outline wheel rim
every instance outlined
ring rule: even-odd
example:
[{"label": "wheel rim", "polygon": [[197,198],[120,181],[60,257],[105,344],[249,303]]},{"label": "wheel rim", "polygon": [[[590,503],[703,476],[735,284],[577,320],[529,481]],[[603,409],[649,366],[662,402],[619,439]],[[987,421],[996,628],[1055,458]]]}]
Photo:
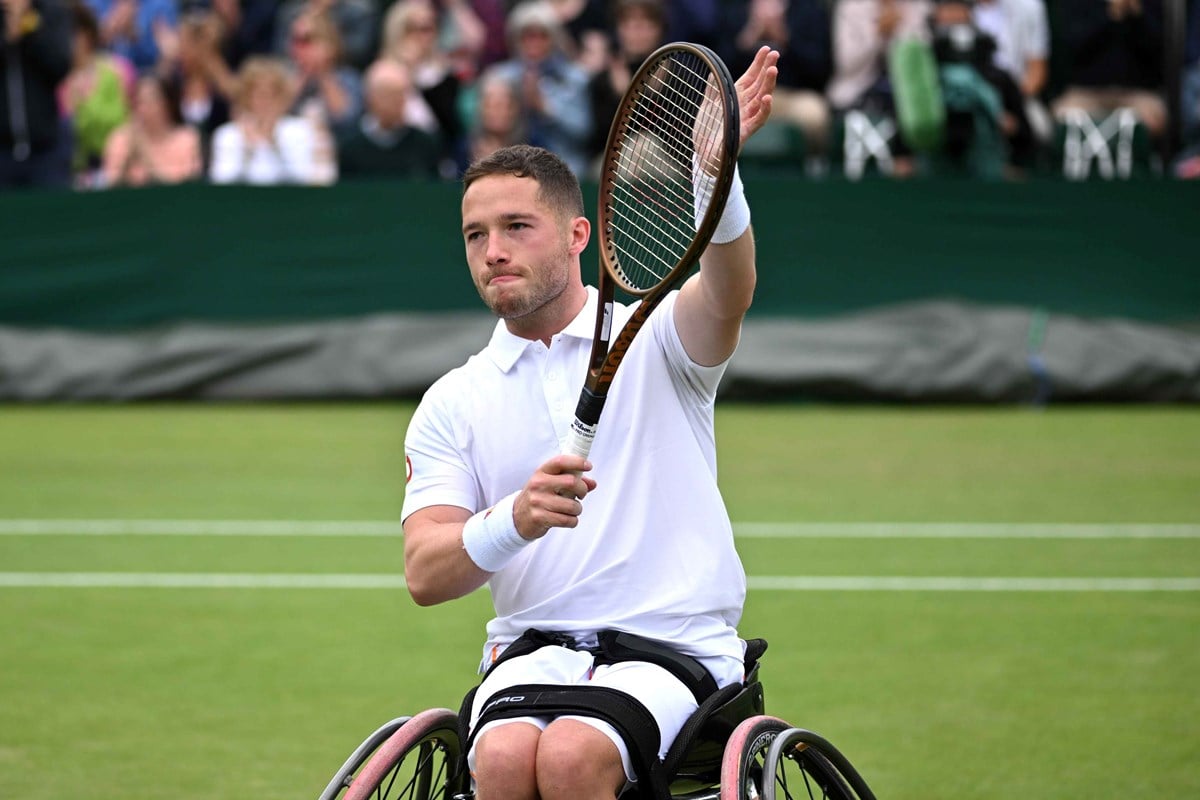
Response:
[{"label": "wheel rim", "polygon": [[764,783],[763,800],[793,800],[797,798],[845,800],[854,800],[858,797],[849,787],[829,760],[802,738],[802,732],[798,728],[780,732],[773,740],[765,756],[763,767],[765,774],[771,776],[769,782]]}]

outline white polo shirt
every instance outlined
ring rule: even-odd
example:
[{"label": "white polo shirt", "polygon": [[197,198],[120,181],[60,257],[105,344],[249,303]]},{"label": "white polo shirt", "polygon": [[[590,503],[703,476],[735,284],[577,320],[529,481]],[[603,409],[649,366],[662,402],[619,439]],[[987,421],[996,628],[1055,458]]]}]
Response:
[{"label": "white polo shirt", "polygon": [[[488,581],[497,616],[488,624],[484,659],[531,627],[586,635],[613,627],[669,643],[694,656],[742,658],[742,643],[736,632],[745,597],[745,575],[733,542],[731,525],[717,486],[713,410],[716,388],[726,366],[702,367],[688,359],[672,320],[675,293],[666,297],[634,341],[614,379],[590,455],[597,488],[586,497],[578,528],[553,530],[524,549]],[[476,512],[521,489],[537,467],[561,451],[586,373],[595,319],[596,290],[589,288],[588,303],[572,323],[547,346],[512,335],[500,321],[485,349],[437,381],[425,394],[407,430],[405,448],[412,468],[401,516],[432,505],[452,505]],[[634,309],[618,304],[613,329],[615,335]]]}]

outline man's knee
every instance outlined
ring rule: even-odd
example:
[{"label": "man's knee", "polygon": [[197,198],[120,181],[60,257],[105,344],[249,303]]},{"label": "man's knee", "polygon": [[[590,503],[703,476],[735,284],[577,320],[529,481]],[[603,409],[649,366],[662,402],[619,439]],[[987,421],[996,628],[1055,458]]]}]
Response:
[{"label": "man's knee", "polygon": [[541,732],[536,726],[520,722],[515,722],[486,730],[474,744],[474,776],[479,800],[489,800],[496,797],[511,798],[537,798],[536,760]]},{"label": "man's knee", "polygon": [[[536,759],[537,783],[542,799],[615,796],[625,784],[626,777],[619,750],[609,737],[592,726],[577,720],[563,719],[552,722],[539,739]],[[602,794],[606,790],[611,790],[611,794]]]}]

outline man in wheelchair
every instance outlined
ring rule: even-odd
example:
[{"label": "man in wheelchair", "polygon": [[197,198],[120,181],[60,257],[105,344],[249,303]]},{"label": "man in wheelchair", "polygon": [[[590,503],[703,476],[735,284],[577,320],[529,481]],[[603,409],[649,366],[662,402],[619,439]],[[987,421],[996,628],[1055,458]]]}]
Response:
[{"label": "man in wheelchair", "polygon": [[[480,667],[485,676],[462,714],[469,733],[465,752],[478,800],[613,798],[640,781],[663,782],[659,766],[686,722],[712,693],[743,682],[745,646],[737,631],[745,597],[745,578],[717,482],[713,407],[719,382],[737,343],[755,284],[755,255],[747,205],[737,180],[721,222],[730,237],[707,247],[696,275],[658,306],[625,356],[588,459],[558,454],[587,365],[595,319],[596,291],[583,284],[580,257],[591,236],[578,180],[557,156],[538,148],[517,145],[476,162],[463,177],[462,220],[467,259],[478,292],[500,320],[486,349],[430,387],[414,415],[404,441],[410,471],[403,509],[406,581],[414,601],[423,606],[459,598],[486,584],[495,602]],[[778,53],[765,47],[738,82],[743,143],[769,116]],[[613,322],[618,330],[633,309],[617,304]]]}]

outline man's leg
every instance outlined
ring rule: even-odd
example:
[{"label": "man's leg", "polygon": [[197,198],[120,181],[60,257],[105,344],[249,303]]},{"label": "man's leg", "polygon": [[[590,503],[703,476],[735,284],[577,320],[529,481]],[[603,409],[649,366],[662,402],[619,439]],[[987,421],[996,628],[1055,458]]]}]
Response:
[{"label": "man's leg", "polygon": [[473,776],[476,782],[477,800],[538,800],[537,776],[535,770],[541,730],[537,725],[519,721],[492,727],[482,733],[475,743]]},{"label": "man's leg", "polygon": [[538,745],[536,762],[537,786],[542,800],[613,800],[627,781],[620,751],[610,738],[593,726],[575,719],[563,718],[551,723],[542,734]]},{"label": "man's leg", "polygon": [[[468,762],[475,784],[478,800],[531,800],[538,797],[536,770],[540,736],[550,720],[540,717],[522,717],[509,720],[497,720],[486,724],[480,730],[468,755]],[[534,653],[509,660],[496,666],[480,686],[475,695],[469,726],[474,729],[479,716],[488,699],[508,686],[531,683],[548,683],[560,685],[575,685],[586,679],[592,664],[592,655],[559,647],[546,647]]]}]

